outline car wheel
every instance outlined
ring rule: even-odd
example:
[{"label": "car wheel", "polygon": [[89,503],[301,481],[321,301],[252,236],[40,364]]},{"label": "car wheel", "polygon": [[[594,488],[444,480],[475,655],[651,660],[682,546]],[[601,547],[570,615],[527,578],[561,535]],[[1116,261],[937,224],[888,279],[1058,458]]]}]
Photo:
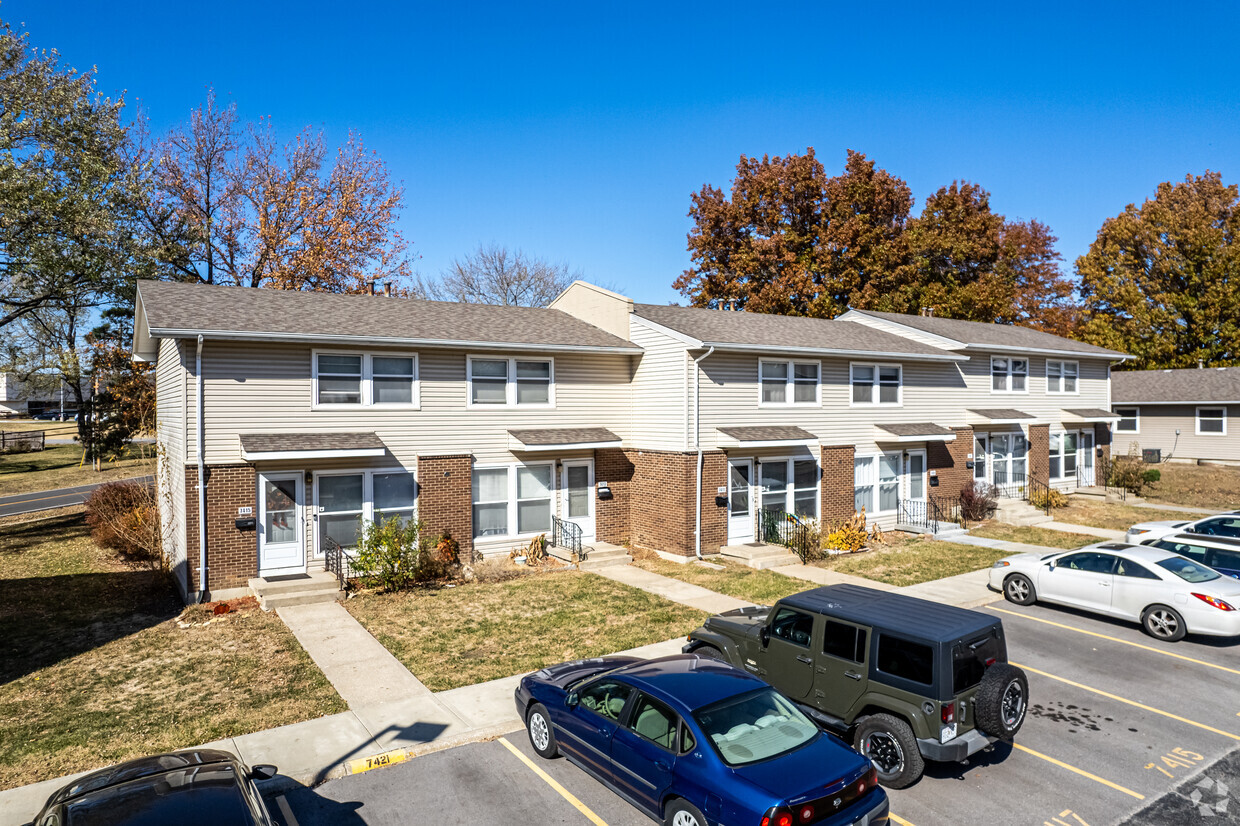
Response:
[{"label": "car wheel", "polygon": [[527,716],[527,730],[531,744],[535,750],[541,757],[549,759],[559,756],[558,747],[547,709],[541,704],[535,704],[530,709]]},{"label": "car wheel", "polygon": [[698,809],[686,801],[678,798],[670,802],[667,806],[664,821],[665,826],[708,826],[707,820]]},{"label": "car wheel", "polygon": [[1022,574],[1013,574],[1004,581],[1004,595],[1007,600],[1018,605],[1030,605],[1036,602],[1036,594],[1033,584],[1029,578]]},{"label": "car wheel", "polygon": [[1146,609],[1141,618],[1142,624],[1146,632],[1156,638],[1171,642],[1178,641],[1184,638],[1188,632],[1181,615],[1173,609],[1164,605],[1153,605]]},{"label": "car wheel", "polygon": [[998,663],[987,668],[975,696],[976,722],[979,729],[988,734],[1010,742],[1022,725],[1028,708],[1028,685],[1026,676],[1020,668],[1007,663]]},{"label": "car wheel", "polygon": [[871,759],[875,765],[879,781],[885,786],[895,789],[905,788],[918,780],[924,771],[924,761],[920,753],[914,733],[906,722],[889,714],[876,714],[862,719],[857,727],[854,739],[855,748],[862,754]]},{"label": "car wheel", "polygon": [[712,659],[724,662],[728,661],[726,655],[717,648],[709,645],[704,645],[691,652],[705,658]]}]

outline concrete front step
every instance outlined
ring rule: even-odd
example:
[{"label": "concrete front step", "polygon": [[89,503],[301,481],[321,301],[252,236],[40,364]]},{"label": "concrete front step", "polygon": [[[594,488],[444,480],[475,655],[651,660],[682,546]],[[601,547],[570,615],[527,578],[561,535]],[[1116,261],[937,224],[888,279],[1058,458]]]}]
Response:
[{"label": "concrete front step", "polygon": [[756,569],[765,569],[787,565],[800,564],[801,560],[785,547],[760,543],[753,544],[722,546],[719,553],[724,557]]},{"label": "concrete front step", "polygon": [[250,590],[257,599],[263,610],[272,610],[282,607],[335,602],[340,598],[341,592],[335,575],[325,571],[315,571],[304,577],[288,578],[278,578],[272,581],[262,578],[251,578],[248,583]]},{"label": "concrete front step", "polygon": [[[606,567],[629,564],[632,560],[627,548],[604,542],[594,542],[583,546],[584,558],[577,562],[578,568],[582,570],[589,570]],[[571,552],[565,548],[556,546],[549,546],[547,550],[549,555],[569,564],[573,562]]]},{"label": "concrete front step", "polygon": [[1023,502],[1005,502],[996,509],[994,517],[997,521],[1020,526],[1034,526],[1048,522],[1053,521],[1053,517],[1047,515],[1041,510]]}]

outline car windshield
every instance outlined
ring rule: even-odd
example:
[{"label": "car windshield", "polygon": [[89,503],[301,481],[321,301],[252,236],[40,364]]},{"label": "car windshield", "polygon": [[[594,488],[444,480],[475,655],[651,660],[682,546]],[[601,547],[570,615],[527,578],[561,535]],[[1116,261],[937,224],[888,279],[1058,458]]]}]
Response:
[{"label": "car windshield", "polygon": [[820,733],[817,727],[789,701],[772,689],[764,688],[707,706],[694,713],[695,718],[722,758],[729,765],[743,765],[783,755],[799,748],[817,737]]},{"label": "car windshield", "polygon": [[140,779],[95,791],[69,802],[66,806],[65,823],[69,826],[163,826],[174,823],[180,826],[214,826],[218,824],[254,824],[254,819],[242,793],[237,776],[227,764],[191,767]]},{"label": "car windshield", "polygon": [[1186,558],[1177,556],[1166,559],[1156,563],[1161,567],[1190,583],[1199,583],[1221,578],[1220,574],[1212,569]]}]

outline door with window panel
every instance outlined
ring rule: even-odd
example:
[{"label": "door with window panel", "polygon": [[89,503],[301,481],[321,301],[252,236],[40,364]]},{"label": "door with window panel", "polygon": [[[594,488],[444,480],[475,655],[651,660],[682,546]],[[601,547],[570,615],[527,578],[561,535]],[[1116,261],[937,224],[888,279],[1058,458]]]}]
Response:
[{"label": "door with window panel", "polygon": [[593,460],[564,460],[562,468],[562,510],[563,518],[581,527],[583,541],[593,541],[595,534],[595,521],[593,487]]},{"label": "door with window panel", "polygon": [[259,474],[258,555],[260,575],[275,575],[301,572],[305,570],[305,549],[302,540],[302,479],[300,473]]},{"label": "door with window panel", "polygon": [[728,464],[729,472],[729,488],[728,539],[730,544],[739,544],[754,541],[754,525],[752,508],[751,485],[754,462],[750,459],[731,459]]}]

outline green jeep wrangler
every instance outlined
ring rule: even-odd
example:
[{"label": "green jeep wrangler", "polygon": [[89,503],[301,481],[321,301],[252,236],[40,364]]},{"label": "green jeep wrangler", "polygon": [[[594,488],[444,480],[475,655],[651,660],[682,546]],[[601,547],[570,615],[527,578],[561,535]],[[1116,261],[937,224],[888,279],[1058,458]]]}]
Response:
[{"label": "green jeep wrangler", "polygon": [[849,584],[817,588],[778,601],[775,606],[740,609],[713,616],[690,635],[684,652],[725,660],[766,680],[826,727],[852,740],[857,750],[874,760],[881,783],[894,789],[914,783],[924,771],[924,760],[960,761],[1000,740],[1010,741],[1023,723],[1028,705],[1028,683],[1022,670],[1006,662],[1006,645],[1001,621],[991,615]]}]

